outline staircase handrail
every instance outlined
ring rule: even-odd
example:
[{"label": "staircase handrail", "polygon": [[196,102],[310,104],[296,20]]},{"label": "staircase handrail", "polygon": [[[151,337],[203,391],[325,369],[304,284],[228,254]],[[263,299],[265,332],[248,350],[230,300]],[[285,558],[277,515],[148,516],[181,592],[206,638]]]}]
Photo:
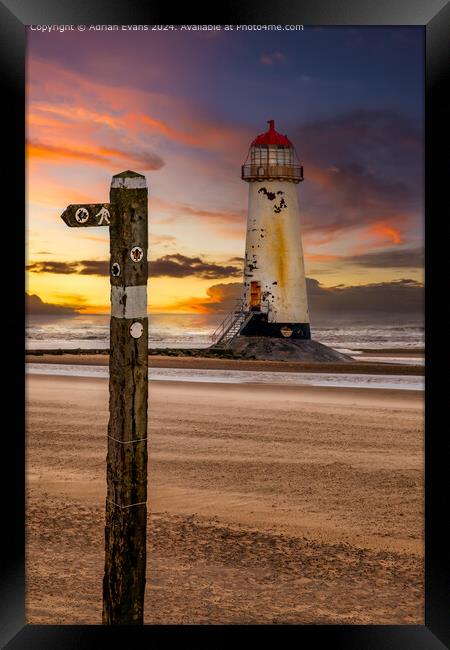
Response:
[{"label": "staircase handrail", "polygon": [[236,305],[226,316],[216,329],[211,336],[213,343],[220,339],[223,335],[231,326],[236,317],[236,315],[242,312],[243,303],[243,299],[236,299]]},{"label": "staircase handrail", "polygon": [[238,336],[239,336],[241,332],[250,320],[253,318],[254,312],[242,312],[245,317],[240,323],[238,327],[233,333],[231,327],[228,331],[224,336],[224,340],[228,332],[232,332],[232,336],[227,339],[226,342],[225,347],[228,348],[233,340]]}]

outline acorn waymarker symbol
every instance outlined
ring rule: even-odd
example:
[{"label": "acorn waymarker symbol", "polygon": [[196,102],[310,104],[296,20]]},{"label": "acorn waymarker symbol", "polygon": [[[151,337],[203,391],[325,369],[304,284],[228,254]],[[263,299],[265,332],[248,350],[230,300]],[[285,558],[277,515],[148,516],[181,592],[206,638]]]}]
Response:
[{"label": "acorn waymarker symbol", "polygon": [[75,217],[78,223],[82,224],[86,222],[87,221],[89,217],[89,213],[87,209],[82,207],[81,207],[76,210]]},{"label": "acorn waymarker symbol", "polygon": [[114,262],[111,267],[111,273],[114,277],[118,277],[120,274],[120,265],[116,262]]},{"label": "acorn waymarker symbol", "polygon": [[133,262],[140,262],[142,259],[144,254],[142,248],[139,247],[139,246],[135,246],[131,249],[130,256]]}]

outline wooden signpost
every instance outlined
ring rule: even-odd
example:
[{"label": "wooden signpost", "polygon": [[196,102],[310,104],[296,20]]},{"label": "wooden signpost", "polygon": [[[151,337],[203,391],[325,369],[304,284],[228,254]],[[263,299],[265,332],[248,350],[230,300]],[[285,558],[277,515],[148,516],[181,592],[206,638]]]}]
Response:
[{"label": "wooden signpost", "polygon": [[110,414],[108,428],[106,520],[105,533],[105,566],[103,584],[103,624],[143,624],[146,560],[147,488],[147,426],[148,370],[147,265],[148,225],[147,188],[145,177],[132,171],[127,171],[113,176],[110,191],[110,203],[78,205],[69,205],[61,216],[69,227],[110,226],[110,271],[111,293],[109,397]]}]

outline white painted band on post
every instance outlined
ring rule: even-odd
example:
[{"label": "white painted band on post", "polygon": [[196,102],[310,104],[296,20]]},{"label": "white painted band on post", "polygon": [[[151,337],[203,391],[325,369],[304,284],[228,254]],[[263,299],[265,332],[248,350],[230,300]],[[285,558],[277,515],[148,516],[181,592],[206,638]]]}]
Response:
[{"label": "white painted band on post", "polygon": [[134,319],[147,317],[147,289],[146,285],[141,285],[137,286],[130,286],[126,287],[118,286],[111,286],[111,317],[120,318]]},{"label": "white painted band on post", "polygon": [[147,188],[146,177],[112,177],[111,188],[139,189]]}]

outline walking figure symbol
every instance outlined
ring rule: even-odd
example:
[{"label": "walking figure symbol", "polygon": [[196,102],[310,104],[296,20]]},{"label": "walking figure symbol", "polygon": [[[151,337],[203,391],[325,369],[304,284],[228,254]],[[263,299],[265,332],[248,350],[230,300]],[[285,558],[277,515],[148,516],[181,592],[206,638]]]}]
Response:
[{"label": "walking figure symbol", "polygon": [[108,226],[110,223],[110,214],[108,210],[104,207],[102,207],[99,212],[94,216],[99,217],[100,217],[98,224],[99,225],[103,225],[104,221]]}]

